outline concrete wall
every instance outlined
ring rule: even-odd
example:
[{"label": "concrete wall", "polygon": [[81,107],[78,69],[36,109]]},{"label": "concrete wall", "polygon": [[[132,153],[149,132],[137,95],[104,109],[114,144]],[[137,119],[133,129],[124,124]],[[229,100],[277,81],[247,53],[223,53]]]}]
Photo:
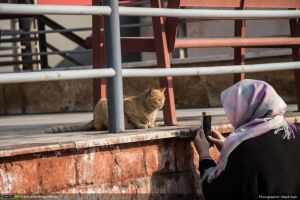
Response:
[{"label": "concrete wall", "polygon": [[[234,24],[233,20],[205,20],[195,23],[188,23],[186,28],[187,30],[187,37],[196,38],[226,37],[234,37]],[[289,31],[289,20],[246,20],[246,37],[261,37],[284,36],[288,36],[290,32]],[[213,55],[217,56],[222,55],[233,55],[233,48],[226,48],[192,48],[188,49],[188,57],[203,57]],[[257,53],[277,50],[275,49],[263,49],[247,48],[246,51],[246,55],[249,53]]]}]

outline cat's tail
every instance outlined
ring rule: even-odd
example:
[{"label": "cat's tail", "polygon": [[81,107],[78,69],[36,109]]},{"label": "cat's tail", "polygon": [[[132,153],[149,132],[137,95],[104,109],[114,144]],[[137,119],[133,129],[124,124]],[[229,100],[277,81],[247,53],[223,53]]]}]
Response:
[{"label": "cat's tail", "polygon": [[48,134],[53,133],[60,133],[67,132],[84,131],[93,129],[93,120],[83,125],[69,125],[61,126],[50,128],[44,131],[44,132]]}]

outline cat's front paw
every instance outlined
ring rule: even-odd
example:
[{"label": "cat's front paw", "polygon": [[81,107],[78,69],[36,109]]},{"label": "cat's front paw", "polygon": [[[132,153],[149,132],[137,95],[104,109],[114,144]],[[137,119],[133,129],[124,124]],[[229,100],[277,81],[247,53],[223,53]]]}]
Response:
[{"label": "cat's front paw", "polygon": [[149,126],[142,124],[137,125],[137,128],[140,129],[147,129],[148,127]]},{"label": "cat's front paw", "polygon": [[147,127],[149,128],[153,128],[156,127],[155,123],[151,124]]}]

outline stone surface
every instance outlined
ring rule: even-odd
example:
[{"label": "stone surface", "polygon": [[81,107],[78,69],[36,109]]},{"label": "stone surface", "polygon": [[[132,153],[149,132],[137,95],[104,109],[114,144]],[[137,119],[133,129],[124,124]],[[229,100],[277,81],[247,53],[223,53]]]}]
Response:
[{"label": "stone surface", "polygon": [[195,154],[194,150],[192,146],[192,142],[189,141],[191,140],[180,140],[182,141],[178,141],[175,145],[176,153],[176,171],[184,171],[195,170],[194,159]]},{"label": "stone surface", "polygon": [[62,190],[62,189],[76,185],[77,181],[77,174],[75,169],[75,165],[76,161],[74,157],[75,156],[70,156],[60,155],[60,152],[58,156],[48,157],[42,157],[38,163],[39,167],[38,172],[40,183],[39,188],[40,186],[40,193],[45,194],[52,193],[50,192],[57,191]]},{"label": "stone surface", "polygon": [[[151,188],[154,194],[183,194],[196,193],[196,187],[190,187],[197,185],[195,182],[199,182],[200,176],[195,173],[191,172],[181,172],[183,173],[179,173],[161,174],[159,173],[152,176],[151,179]],[[181,184],[184,183],[186,184]]]},{"label": "stone surface", "polygon": [[145,162],[144,154],[142,148],[129,148],[131,149],[126,149],[126,151],[120,150],[116,150],[112,152],[114,156],[114,163],[111,167],[113,168],[114,173],[114,177],[116,180],[123,181],[128,179],[133,178],[141,177],[146,175]]},{"label": "stone surface", "polygon": [[160,164],[160,155],[159,146],[157,145],[150,145],[152,146],[147,146],[144,150],[145,159],[146,163],[145,161],[146,172],[148,176],[150,176],[154,173],[159,170]]},{"label": "stone surface", "polygon": [[39,191],[39,182],[38,163],[36,159],[33,159],[29,161],[27,160],[18,160],[14,162],[1,162],[0,167],[0,193],[12,193],[27,194],[31,194],[38,193]]},{"label": "stone surface", "polygon": [[78,177],[78,183],[79,185],[84,184],[94,184],[98,185],[102,183],[105,183],[110,182],[114,180],[114,156],[109,152],[96,152],[95,148],[91,148],[87,150],[86,149],[84,154],[81,154],[76,157],[77,162],[76,163],[76,169]]}]

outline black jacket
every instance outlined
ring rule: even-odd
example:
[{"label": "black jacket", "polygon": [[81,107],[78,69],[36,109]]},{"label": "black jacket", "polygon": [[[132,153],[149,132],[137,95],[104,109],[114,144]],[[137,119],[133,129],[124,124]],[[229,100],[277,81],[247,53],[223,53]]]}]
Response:
[{"label": "black jacket", "polygon": [[[299,131],[295,134],[296,138],[288,140],[282,138],[283,131],[275,135],[273,130],[265,134],[245,141],[238,146],[230,155],[225,170],[215,179],[210,184],[205,180],[203,183],[203,192],[206,200],[215,199],[285,199],[300,199],[300,138]],[[215,166],[215,162],[212,160],[202,160],[200,162],[199,169],[202,176],[205,169]]]}]

